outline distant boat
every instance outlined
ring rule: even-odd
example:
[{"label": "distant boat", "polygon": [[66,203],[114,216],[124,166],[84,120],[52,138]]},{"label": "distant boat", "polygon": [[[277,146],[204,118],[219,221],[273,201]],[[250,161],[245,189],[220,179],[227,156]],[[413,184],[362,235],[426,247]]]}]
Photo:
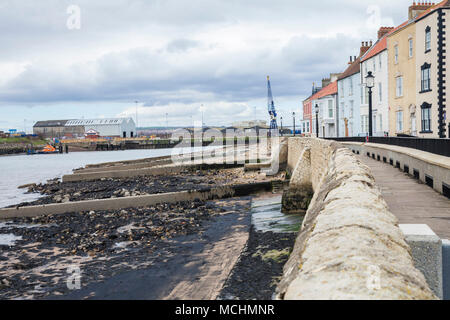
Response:
[{"label": "distant boat", "polygon": [[38,151],[38,154],[49,154],[58,153],[60,152],[56,150],[56,148],[50,145],[46,145],[41,151]]},{"label": "distant boat", "polygon": [[60,152],[54,147],[50,145],[46,145],[42,150],[38,151],[33,150],[29,149],[27,153],[30,155],[37,154],[56,154]]}]

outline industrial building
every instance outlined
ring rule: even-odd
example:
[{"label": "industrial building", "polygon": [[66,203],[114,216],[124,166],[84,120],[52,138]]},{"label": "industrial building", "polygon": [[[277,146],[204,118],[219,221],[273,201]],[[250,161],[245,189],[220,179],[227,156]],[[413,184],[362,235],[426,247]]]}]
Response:
[{"label": "industrial building", "polygon": [[112,118],[108,119],[92,119],[70,120],[62,120],[40,121],[33,126],[33,133],[41,136],[45,138],[80,138],[85,137],[86,133],[93,130],[97,132],[99,137],[111,137],[132,138],[136,136],[136,124],[132,118]]}]

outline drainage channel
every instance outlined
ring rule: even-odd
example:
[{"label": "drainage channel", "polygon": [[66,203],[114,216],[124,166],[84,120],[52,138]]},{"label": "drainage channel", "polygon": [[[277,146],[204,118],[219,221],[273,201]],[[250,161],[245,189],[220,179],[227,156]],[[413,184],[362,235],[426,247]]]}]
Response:
[{"label": "drainage channel", "polygon": [[265,193],[254,197],[252,200],[252,207],[250,211],[252,218],[252,225],[248,242],[239,260],[236,264],[225,283],[219,296],[220,300],[270,300],[274,298],[276,287],[283,273],[283,268],[291,253],[299,230],[301,226],[303,218],[301,215],[286,215],[281,212],[282,194],[277,194]]},{"label": "drainage channel", "polygon": [[252,205],[252,223],[256,231],[266,232],[270,231],[276,233],[289,233],[293,232],[297,233],[300,229],[303,219],[303,215],[297,214],[286,214],[282,213],[282,195],[275,195],[271,196],[269,195],[253,199]]}]

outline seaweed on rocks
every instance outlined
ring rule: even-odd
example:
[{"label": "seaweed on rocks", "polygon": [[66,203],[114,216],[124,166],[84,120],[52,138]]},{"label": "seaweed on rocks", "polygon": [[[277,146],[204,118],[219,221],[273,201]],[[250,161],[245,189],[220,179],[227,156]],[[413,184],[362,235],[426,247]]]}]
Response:
[{"label": "seaweed on rocks", "polygon": [[219,300],[271,300],[275,292],[279,280],[283,273],[283,268],[294,245],[297,233],[285,233],[263,232],[257,231],[252,227],[250,233],[249,241],[239,260],[233,269],[222,290],[219,296]]}]

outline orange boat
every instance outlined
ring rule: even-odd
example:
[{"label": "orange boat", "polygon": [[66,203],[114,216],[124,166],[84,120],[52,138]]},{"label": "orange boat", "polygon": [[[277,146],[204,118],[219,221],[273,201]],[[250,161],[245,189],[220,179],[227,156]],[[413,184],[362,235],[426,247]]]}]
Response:
[{"label": "orange boat", "polygon": [[42,154],[47,154],[58,153],[58,151],[54,147],[50,145],[46,145],[40,152],[37,153]]}]

